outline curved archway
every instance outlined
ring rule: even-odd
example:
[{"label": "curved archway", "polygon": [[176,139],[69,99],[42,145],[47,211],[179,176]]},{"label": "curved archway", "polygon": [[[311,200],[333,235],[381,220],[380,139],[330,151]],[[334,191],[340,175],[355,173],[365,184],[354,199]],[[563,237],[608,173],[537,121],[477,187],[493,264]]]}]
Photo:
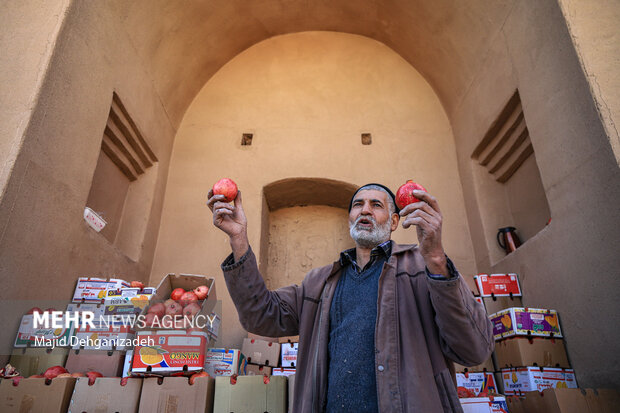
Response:
[{"label": "curved archway", "polygon": [[340,208],[347,208],[350,199],[358,186],[342,181],[324,178],[286,178],[266,185],[263,189],[266,203],[271,211],[288,207],[314,205],[322,205]]},{"label": "curved archway", "polygon": [[[278,262],[297,263],[294,276],[279,281],[296,282],[311,267],[330,264],[349,241],[346,207],[356,185],[377,181],[395,189],[407,179],[416,179],[442,201],[442,212],[450,218],[444,227],[444,243],[454,257],[471,257],[471,245],[456,160],[453,136],[447,116],[437,96],[426,80],[404,59],[384,44],[363,36],[332,32],[305,32],[274,37],[253,46],[234,58],[207,82],[187,111],[175,137],[157,247],[152,273],[162,273],[165,268],[193,265],[213,274],[220,274],[219,262],[208,257],[224,257],[231,252],[227,237],[207,220],[196,220],[205,213],[198,188],[206,188],[224,176],[234,179],[242,192],[250,242],[264,272],[271,273],[264,265],[274,262],[268,251],[292,251],[297,255]],[[236,343],[245,333],[235,322],[222,336],[225,343]],[[399,228],[392,236],[399,243],[417,243],[416,232]],[[226,291],[218,289],[218,297],[222,298],[224,318],[234,316],[234,306]],[[269,248],[269,234],[282,234],[274,243],[288,248]],[[249,133],[253,135],[251,145],[242,145],[242,136]],[[361,134],[372,133],[372,144],[364,145]],[[473,271],[463,263],[462,271]],[[210,247],[207,255],[200,245]],[[216,282],[225,282],[217,275]],[[471,264],[471,258],[462,261]]]}]

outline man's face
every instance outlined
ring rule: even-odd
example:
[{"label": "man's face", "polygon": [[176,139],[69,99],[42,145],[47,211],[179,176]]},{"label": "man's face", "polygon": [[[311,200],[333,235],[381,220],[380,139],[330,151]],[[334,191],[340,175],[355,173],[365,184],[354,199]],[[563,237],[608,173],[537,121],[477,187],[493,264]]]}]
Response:
[{"label": "man's face", "polygon": [[397,228],[398,222],[398,214],[390,214],[389,205],[388,194],[382,191],[370,189],[360,191],[355,195],[349,215],[349,220],[350,234],[358,246],[366,248],[373,248],[381,243],[390,239],[391,232]]}]

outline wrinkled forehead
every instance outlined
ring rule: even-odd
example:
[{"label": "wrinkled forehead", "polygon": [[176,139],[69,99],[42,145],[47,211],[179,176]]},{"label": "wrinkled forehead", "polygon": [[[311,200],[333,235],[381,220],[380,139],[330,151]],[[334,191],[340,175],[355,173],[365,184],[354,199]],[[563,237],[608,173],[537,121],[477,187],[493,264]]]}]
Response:
[{"label": "wrinkled forehead", "polygon": [[352,202],[353,203],[357,201],[379,200],[385,205],[387,205],[389,195],[384,191],[377,190],[373,189],[362,189],[354,195]]}]

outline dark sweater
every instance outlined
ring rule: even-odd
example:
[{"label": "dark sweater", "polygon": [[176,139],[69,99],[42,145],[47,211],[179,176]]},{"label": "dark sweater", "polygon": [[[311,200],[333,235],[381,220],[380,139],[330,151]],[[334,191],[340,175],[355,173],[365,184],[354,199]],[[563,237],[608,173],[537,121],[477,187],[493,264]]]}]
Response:
[{"label": "dark sweater", "polygon": [[[327,406],[327,413],[346,412],[378,412],[378,402],[376,388],[375,363],[375,328],[377,312],[378,280],[390,249],[389,245],[377,248],[370,262],[361,272],[353,257],[344,255],[343,259],[348,262],[338,283],[330,311],[330,331],[328,348],[329,360]],[[352,252],[347,250],[343,255]]]}]

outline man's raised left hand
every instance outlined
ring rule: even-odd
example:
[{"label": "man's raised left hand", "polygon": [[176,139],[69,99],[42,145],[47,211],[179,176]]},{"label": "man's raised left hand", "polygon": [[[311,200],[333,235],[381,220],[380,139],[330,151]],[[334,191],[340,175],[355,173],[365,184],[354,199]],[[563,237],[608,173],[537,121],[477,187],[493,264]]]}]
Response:
[{"label": "man's raised left hand", "polygon": [[414,190],[413,195],[421,201],[414,203],[408,205],[400,211],[400,216],[404,219],[402,223],[403,228],[407,228],[415,224],[421,253],[428,269],[433,274],[440,274],[449,277],[446,257],[442,245],[441,239],[442,215],[436,198],[426,192],[419,190]]}]

